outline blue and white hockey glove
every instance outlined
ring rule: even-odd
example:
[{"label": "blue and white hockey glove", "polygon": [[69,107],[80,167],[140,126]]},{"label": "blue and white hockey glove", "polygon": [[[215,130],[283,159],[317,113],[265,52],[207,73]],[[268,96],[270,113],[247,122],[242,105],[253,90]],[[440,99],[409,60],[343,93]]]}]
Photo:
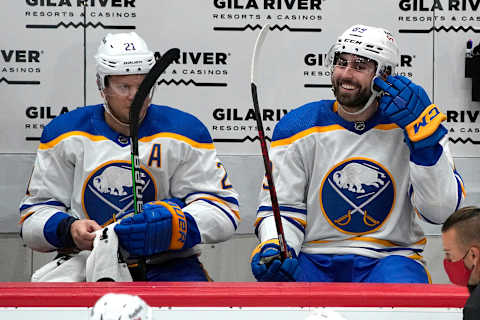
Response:
[{"label": "blue and white hockey glove", "polygon": [[252,253],[251,260],[251,266],[253,274],[258,281],[267,282],[289,282],[296,281],[302,272],[300,267],[294,250],[288,247],[291,257],[286,259],[282,262],[280,258],[280,248],[278,239],[273,239],[261,243],[256,247]]},{"label": "blue and white hockey glove", "polygon": [[192,216],[186,212],[183,212],[179,205],[172,201],[160,201],[150,202],[144,205],[144,211],[140,213],[124,219],[120,223],[116,225],[114,229],[118,236],[120,244],[130,255],[137,256],[148,256],[169,250],[180,250],[190,248],[199,243],[201,239],[196,223]]},{"label": "blue and white hockey glove", "polygon": [[381,97],[379,107],[382,113],[388,117],[400,127],[404,129],[407,140],[407,144],[412,151],[415,150],[435,146],[443,137],[448,131],[441,124],[447,117],[432,103],[424,89],[420,86],[416,85],[407,78],[403,76],[388,76],[386,80],[376,77],[373,82],[386,93]]}]

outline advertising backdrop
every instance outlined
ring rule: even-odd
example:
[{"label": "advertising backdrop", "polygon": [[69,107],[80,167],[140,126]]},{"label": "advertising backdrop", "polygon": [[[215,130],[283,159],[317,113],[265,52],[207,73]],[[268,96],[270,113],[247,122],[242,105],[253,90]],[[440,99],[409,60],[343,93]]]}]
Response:
[{"label": "advertising backdrop", "polygon": [[[466,40],[472,39],[475,46],[480,42],[480,1],[465,0],[301,0],[88,0],[2,0],[0,25],[4,31],[0,43],[0,95],[3,109],[0,118],[0,156],[11,155],[20,162],[35,153],[43,127],[56,116],[87,104],[96,104],[102,101],[95,84],[95,68],[93,56],[102,37],[109,33],[136,31],[158,56],[175,46],[181,50],[181,56],[159,79],[153,103],[174,106],[193,114],[207,125],[220,156],[261,156],[250,91],[250,73],[252,52],[256,37],[264,24],[269,23],[271,28],[260,54],[257,85],[266,135],[270,138],[275,125],[284,114],[309,101],[333,98],[330,82],[330,70],[325,65],[326,54],[338,35],[350,25],[361,24],[380,26],[390,30],[399,41],[401,57],[397,72],[408,77],[425,88],[434,102],[448,117],[446,124],[450,132],[451,150],[454,157],[475,158],[480,157],[480,127],[477,120],[480,116],[480,103],[471,99],[471,79],[465,77]],[[0,221],[7,220],[2,228],[14,230],[18,228],[7,215],[16,214],[16,204],[11,204],[0,211]]]},{"label": "advertising backdrop", "polygon": [[478,156],[476,145],[480,140],[480,129],[476,124],[479,103],[471,101],[471,79],[464,77],[465,44],[468,39],[476,39],[480,28],[479,1],[365,0],[354,6],[347,0],[205,0],[198,1],[178,0],[147,1],[125,0],[34,0],[16,1],[10,0],[3,3],[1,24],[6,31],[2,37],[0,61],[0,87],[4,110],[1,124],[0,153],[34,153],[44,125],[55,116],[86,104],[101,102],[95,83],[94,55],[100,39],[108,32],[135,31],[145,38],[150,47],[159,55],[174,46],[181,49],[181,57],[162,75],[154,102],[176,106],[194,114],[206,124],[215,140],[219,154],[260,154],[249,87],[251,57],[254,43],[261,26],[269,22],[271,29],[261,53],[258,83],[263,120],[269,137],[275,124],[286,112],[309,101],[333,97],[330,88],[330,70],[324,66],[326,53],[339,34],[349,25],[360,23],[386,27],[395,34],[401,48],[401,58],[398,73],[405,75],[422,85],[447,115],[454,155],[460,156]]}]

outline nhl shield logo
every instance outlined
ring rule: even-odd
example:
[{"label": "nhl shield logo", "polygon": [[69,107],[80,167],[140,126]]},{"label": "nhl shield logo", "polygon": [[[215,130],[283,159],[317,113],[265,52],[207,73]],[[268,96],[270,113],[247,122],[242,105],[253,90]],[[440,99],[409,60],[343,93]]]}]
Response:
[{"label": "nhl shield logo", "polygon": [[381,227],[388,217],[392,210],[395,199],[395,186],[394,181],[390,173],[382,166],[374,160],[362,158],[350,158],[334,166],[327,174],[322,182],[320,194],[320,202],[322,211],[328,222],[338,230],[344,233],[353,234],[367,234],[375,231]]},{"label": "nhl shield logo", "polygon": [[[94,170],[86,180],[83,189],[83,201],[82,205],[86,216],[95,221],[101,225],[111,220],[115,216],[122,216],[123,213],[133,210],[132,177],[130,162],[124,161],[112,161],[104,164]],[[143,198],[145,202],[156,200],[155,182],[150,174],[142,166],[141,171],[141,177],[144,181],[143,186]]]}]

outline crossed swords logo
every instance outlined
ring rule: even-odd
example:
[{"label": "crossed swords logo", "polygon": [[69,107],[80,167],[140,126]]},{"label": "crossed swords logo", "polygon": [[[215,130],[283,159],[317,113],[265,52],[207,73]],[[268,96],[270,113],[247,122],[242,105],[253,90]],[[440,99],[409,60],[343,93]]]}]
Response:
[{"label": "crossed swords logo", "polygon": [[[117,206],[103,196],[103,195],[90,185],[88,185],[88,188],[101,200],[110,207],[117,213],[113,214],[113,218],[104,223],[102,226],[105,226],[109,224],[117,219],[122,217],[123,213],[124,213],[133,206],[133,194],[131,194],[119,200],[122,202],[130,198],[132,198],[123,208],[121,208]],[[142,192],[148,187],[151,181],[149,179],[145,184],[142,189]]]},{"label": "crossed swords logo", "polygon": [[363,215],[363,222],[368,226],[372,227],[378,225],[380,222],[367,214],[367,210],[362,210],[362,209],[380,195],[389,185],[391,181],[387,181],[387,183],[367,200],[358,206],[339,190],[335,183],[328,179],[330,185],[340,197],[344,199],[353,209],[347,210],[346,214],[334,220],[335,223],[342,226],[349,224],[351,220],[352,215],[358,212]]}]

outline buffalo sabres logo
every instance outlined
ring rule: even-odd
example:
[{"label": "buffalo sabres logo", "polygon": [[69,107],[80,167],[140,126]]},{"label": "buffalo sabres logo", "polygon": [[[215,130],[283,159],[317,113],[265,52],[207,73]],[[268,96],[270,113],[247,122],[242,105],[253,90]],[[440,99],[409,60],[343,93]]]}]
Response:
[{"label": "buffalo sabres logo", "polygon": [[[113,216],[120,217],[126,212],[133,210],[132,177],[132,173],[130,163],[126,161],[118,161],[116,162],[108,162],[95,169],[86,180],[83,189],[83,207],[86,214],[89,218],[95,220],[101,225],[112,220]],[[155,198],[156,192],[155,187],[155,183],[151,175],[143,168],[140,169],[141,177],[143,181],[143,189],[142,191],[144,202],[156,200]]]},{"label": "buffalo sabres logo", "polygon": [[329,222],[337,229],[345,233],[354,234],[366,234],[377,230],[387,219],[393,207],[395,196],[395,189],[394,182],[390,173],[378,163],[370,159],[356,158],[352,158],[344,161],[338,164],[331,169],[322,182],[320,197],[322,211]]}]

